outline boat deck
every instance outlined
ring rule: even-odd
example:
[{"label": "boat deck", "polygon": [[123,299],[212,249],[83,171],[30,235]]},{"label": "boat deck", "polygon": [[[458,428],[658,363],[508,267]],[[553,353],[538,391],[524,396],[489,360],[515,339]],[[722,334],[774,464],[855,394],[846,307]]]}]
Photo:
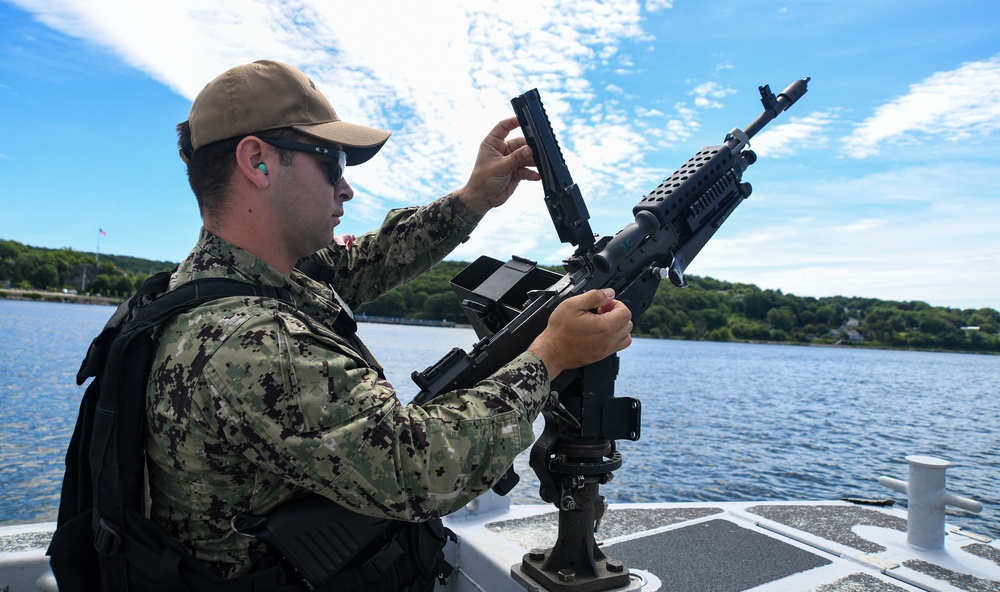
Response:
[{"label": "boat deck", "polygon": [[[840,502],[813,502],[611,505],[596,533],[605,555],[625,563],[632,575],[633,584],[622,589],[671,592],[810,591],[817,592],[1000,591],[1000,542],[966,531],[948,526],[944,549],[926,552],[911,547],[906,540],[906,512],[899,509]],[[445,522],[459,536],[459,544],[449,550],[459,571],[446,588],[455,592],[541,590],[518,569],[523,556],[531,550],[552,548],[556,538],[558,516],[552,506],[515,506],[505,510],[501,499],[491,508],[479,508],[449,517]],[[575,583],[585,589],[586,578],[574,577]]]},{"label": "boat deck", "polygon": [[[921,551],[907,544],[905,510],[838,502],[743,502],[610,505],[596,534],[604,553],[626,565],[633,583],[619,590],[687,592],[880,592],[931,591],[1000,592],[1000,541],[947,525],[943,550]],[[509,506],[506,499],[489,493],[445,520],[460,541],[445,550],[457,571],[439,592],[518,592],[540,589],[518,569],[524,555],[533,550],[552,548],[557,536],[557,514],[551,505]],[[44,554],[54,523],[0,528],[0,591],[57,590]],[[575,577],[565,590],[585,590],[586,578]]]}]

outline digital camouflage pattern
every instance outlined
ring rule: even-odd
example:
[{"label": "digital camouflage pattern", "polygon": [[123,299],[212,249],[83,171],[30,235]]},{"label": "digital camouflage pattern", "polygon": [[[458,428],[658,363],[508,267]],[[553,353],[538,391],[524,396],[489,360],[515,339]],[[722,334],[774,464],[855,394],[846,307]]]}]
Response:
[{"label": "digital camouflage pattern", "polygon": [[431,267],[468,236],[474,226],[461,219],[467,210],[450,195],[424,207],[392,210],[379,230],[359,237],[351,249],[333,245],[313,257],[322,262],[337,292],[296,270],[287,278],[254,256],[203,230],[198,244],[172,277],[171,288],[198,278],[227,277],[283,287],[293,295],[296,308],[268,298],[223,298],[176,317],[163,327],[149,383],[147,417],[151,518],[221,576],[244,575],[266,552],[262,542],[233,533],[229,523],[235,513],[265,514],[282,502],[311,490],[363,514],[413,521],[449,514],[489,489],[518,454],[533,441],[531,425],[550,393],[546,368],[535,354],[525,353],[474,388],[452,392],[423,407],[400,405],[392,387],[345,338],[331,329],[338,315],[350,315],[344,306],[365,303]]}]

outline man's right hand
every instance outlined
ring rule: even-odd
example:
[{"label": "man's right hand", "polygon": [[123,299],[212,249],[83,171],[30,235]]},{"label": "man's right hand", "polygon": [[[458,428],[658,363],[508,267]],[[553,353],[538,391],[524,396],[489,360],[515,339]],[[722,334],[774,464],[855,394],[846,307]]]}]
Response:
[{"label": "man's right hand", "polygon": [[614,290],[606,288],[602,290],[595,290],[567,299],[558,305],[549,318],[546,328],[527,349],[541,358],[547,369],[550,379],[555,379],[563,370],[581,367],[601,360],[631,345],[630,333],[632,329],[631,312],[622,302],[614,300]]},{"label": "man's right hand", "polygon": [[519,127],[518,119],[513,116],[498,123],[480,145],[473,171],[466,185],[452,193],[477,215],[482,216],[491,209],[504,204],[513,193],[521,180],[538,181],[542,178],[537,171],[530,168],[535,166],[531,151],[526,142],[525,138],[520,136],[507,140],[507,135]]}]

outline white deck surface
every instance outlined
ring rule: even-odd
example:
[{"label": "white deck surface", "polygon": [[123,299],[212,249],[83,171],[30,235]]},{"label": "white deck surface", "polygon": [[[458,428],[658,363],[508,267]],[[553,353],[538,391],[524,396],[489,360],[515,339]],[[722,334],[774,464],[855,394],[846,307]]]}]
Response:
[{"label": "white deck surface", "polygon": [[[1000,542],[948,526],[944,550],[923,551],[912,548],[906,541],[906,513],[899,509],[856,505],[843,502],[731,502],[723,503],[639,504],[611,505],[596,536],[608,556],[622,560],[633,575],[631,590],[686,592],[737,592],[747,590],[758,592],[892,592],[924,590],[954,592],[1000,592]],[[513,580],[511,571],[531,549],[547,549],[555,543],[557,530],[556,511],[549,505],[506,506],[505,498],[485,497],[445,521],[459,537],[459,545],[448,544],[447,552],[457,571],[442,592],[522,592],[529,586]],[[0,591],[56,590],[44,552],[55,524],[0,527]]]}]

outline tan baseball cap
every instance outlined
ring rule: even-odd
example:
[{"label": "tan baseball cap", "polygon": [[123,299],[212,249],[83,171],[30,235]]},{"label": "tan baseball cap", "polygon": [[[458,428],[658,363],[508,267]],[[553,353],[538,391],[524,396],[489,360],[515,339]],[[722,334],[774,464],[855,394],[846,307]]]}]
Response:
[{"label": "tan baseball cap", "polygon": [[232,68],[208,83],[195,99],[189,114],[192,147],[196,150],[211,143],[273,129],[288,127],[322,141],[341,144],[347,155],[347,165],[356,165],[365,162],[375,155],[390,136],[390,132],[349,123],[340,119],[327,99],[307,76],[295,68],[280,62],[262,60]]}]

